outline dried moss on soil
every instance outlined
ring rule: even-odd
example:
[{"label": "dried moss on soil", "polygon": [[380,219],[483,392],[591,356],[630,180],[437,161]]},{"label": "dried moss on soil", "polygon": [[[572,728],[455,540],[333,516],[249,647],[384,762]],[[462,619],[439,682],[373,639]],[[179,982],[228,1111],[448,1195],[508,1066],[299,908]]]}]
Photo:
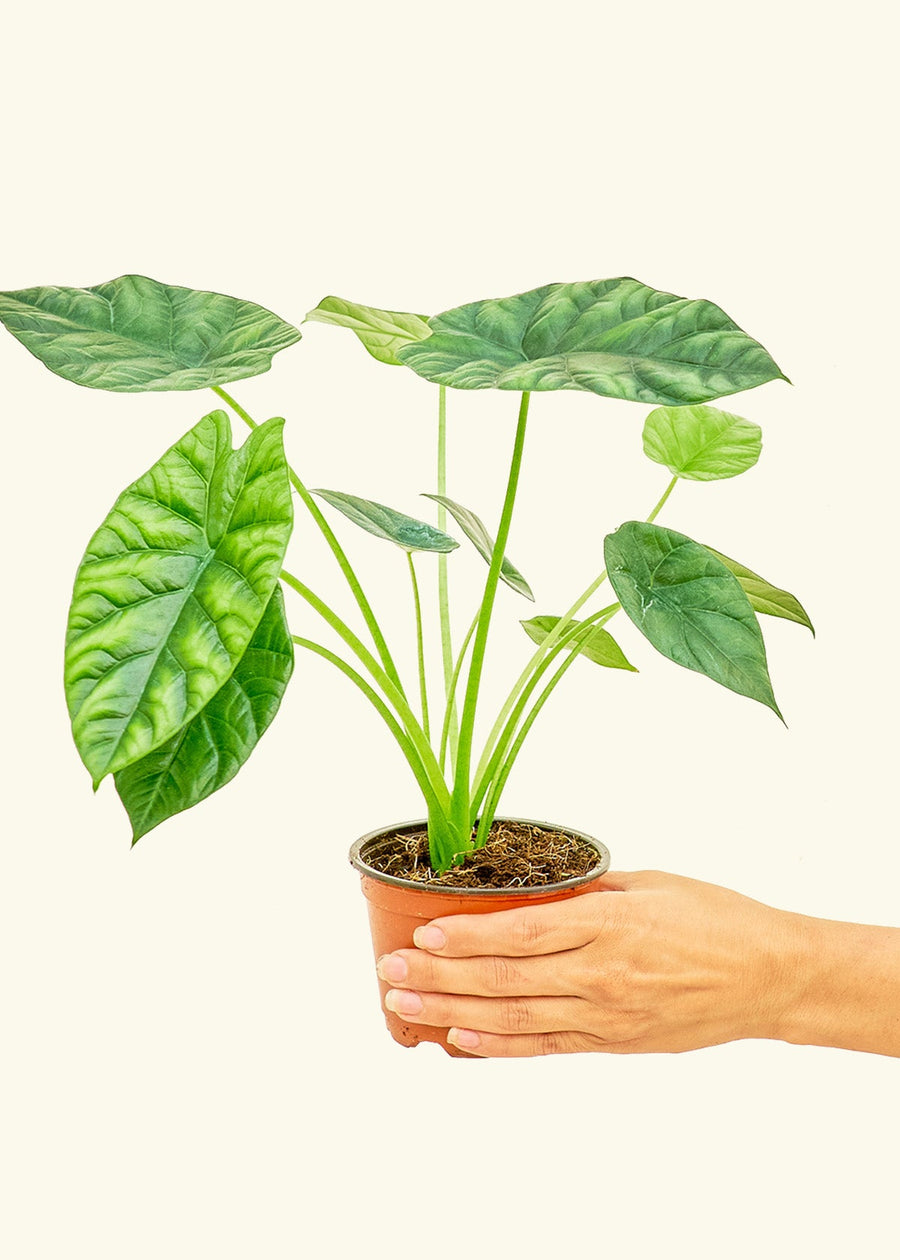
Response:
[{"label": "dried moss on soil", "polygon": [[382,873],[428,885],[471,889],[541,887],[588,874],[598,861],[597,851],[578,838],[565,833],[523,822],[495,821],[485,846],[468,854],[463,864],[437,876],[429,864],[427,832],[423,829],[387,837],[365,853],[365,863]]}]

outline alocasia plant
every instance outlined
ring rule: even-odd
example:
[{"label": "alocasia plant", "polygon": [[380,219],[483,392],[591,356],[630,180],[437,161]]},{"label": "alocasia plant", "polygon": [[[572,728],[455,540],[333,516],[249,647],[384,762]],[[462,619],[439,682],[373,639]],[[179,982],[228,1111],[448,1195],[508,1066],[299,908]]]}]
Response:
[{"label": "alocasia plant", "polygon": [[[89,543],[76,577],[66,638],[65,687],[75,742],[95,784],[112,773],[137,839],[169,817],[199,802],[237,774],[276,713],[291,675],[296,645],[329,661],[367,697],[392,733],[421,789],[427,810],[432,867],[440,873],[485,842],[518,751],[552,690],[580,655],[605,668],[635,670],[606,625],[621,610],[662,655],[778,712],[757,612],[813,627],[797,599],[713,548],[654,522],[679,479],[706,481],[734,477],[756,464],[761,448],[759,427],[708,402],[785,376],[766,351],[711,302],[681,298],[627,278],[545,286],[509,298],[470,303],[429,319],[328,296],[306,318],[350,329],[380,363],[409,369],[438,386],[438,439],[435,525],[347,491],[309,490],[284,457],[281,418],[257,424],[223,386],[267,370],[274,354],[300,340],[300,330],[255,303],[128,276],[88,289],[42,287],[0,294],[0,321],[49,369],[81,385],[120,392],[209,389],[253,431],[235,451],[226,411],[213,409],[122,494]],[[668,485],[646,518],[625,523],[605,538],[605,567],[562,615],[537,615],[521,622],[536,647],[510,690],[473,768],[475,720],[495,598],[500,582],[533,601],[530,585],[505,554],[522,463],[532,392],[570,388],[651,405],[643,430],[644,452],[671,474]],[[446,388],[514,390],[521,395],[502,511],[493,533],[473,510],[447,495]],[[411,699],[372,605],[320,503],[406,553],[417,629],[417,695]],[[291,486],[330,550],[357,603],[362,625],[356,630],[284,563],[293,517]],[[483,596],[460,644],[451,634],[448,554],[461,546],[448,529],[450,521],[489,565]],[[415,555],[436,553],[443,693],[438,722],[429,699],[427,656]],[[337,636],[333,647],[288,629],[282,582]],[[590,608],[607,580],[616,600]]]}]

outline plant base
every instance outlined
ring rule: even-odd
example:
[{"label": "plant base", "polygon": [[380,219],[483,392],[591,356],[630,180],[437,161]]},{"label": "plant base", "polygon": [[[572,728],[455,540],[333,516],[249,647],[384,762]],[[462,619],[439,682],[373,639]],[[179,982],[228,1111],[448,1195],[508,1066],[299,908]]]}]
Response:
[{"label": "plant base", "polygon": [[[454,914],[487,913],[570,898],[597,889],[600,879],[609,866],[609,852],[602,843],[580,832],[530,820],[504,819],[499,823],[522,825],[572,837],[596,851],[596,861],[586,873],[564,881],[539,886],[496,889],[444,887],[395,877],[377,870],[366,861],[366,855],[378,850],[390,837],[411,836],[427,827],[422,821],[382,828],[363,837],[351,848],[350,861],[360,874],[362,887],[367,903],[375,958],[396,950],[414,947],[413,934],[416,928],[438,917]],[[386,1024],[394,1040],[409,1048],[424,1041],[438,1043],[453,1057],[473,1058],[446,1042],[447,1029],[409,1023],[395,1013],[384,1011]],[[389,984],[378,980],[382,1007]]]}]

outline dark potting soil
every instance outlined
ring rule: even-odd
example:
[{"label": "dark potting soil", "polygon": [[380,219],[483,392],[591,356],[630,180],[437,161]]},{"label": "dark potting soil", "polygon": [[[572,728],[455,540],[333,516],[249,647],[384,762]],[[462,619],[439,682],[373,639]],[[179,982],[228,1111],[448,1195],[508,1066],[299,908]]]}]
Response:
[{"label": "dark potting soil", "polygon": [[570,834],[528,823],[513,821],[494,821],[486,845],[468,854],[462,864],[437,876],[429,864],[427,832],[423,829],[387,837],[365,852],[365,860],[368,865],[385,874],[430,885],[473,889],[539,887],[586,875],[598,862],[597,850]]}]

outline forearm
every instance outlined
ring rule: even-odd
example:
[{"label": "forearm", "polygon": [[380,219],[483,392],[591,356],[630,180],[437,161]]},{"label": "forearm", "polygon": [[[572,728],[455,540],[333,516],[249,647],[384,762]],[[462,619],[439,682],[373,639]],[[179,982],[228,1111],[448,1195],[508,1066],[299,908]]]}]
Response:
[{"label": "forearm", "polygon": [[784,957],[780,980],[784,997],[782,1017],[775,1036],[791,1043],[844,1048],[900,1057],[900,928],[871,926],[792,915],[792,943]]}]

